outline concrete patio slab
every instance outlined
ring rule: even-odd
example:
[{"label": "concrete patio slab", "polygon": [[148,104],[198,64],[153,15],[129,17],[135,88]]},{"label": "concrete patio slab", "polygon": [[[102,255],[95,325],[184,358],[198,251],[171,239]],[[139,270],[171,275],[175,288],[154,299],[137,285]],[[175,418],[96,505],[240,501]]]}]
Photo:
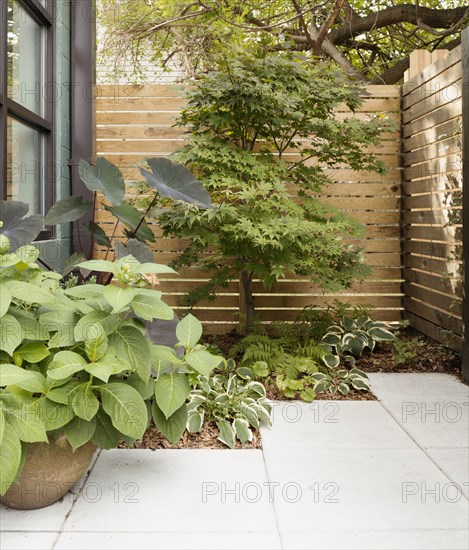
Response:
[{"label": "concrete patio slab", "polygon": [[413,442],[378,401],[327,401],[319,400],[309,404],[296,401],[289,402],[281,401],[275,403],[272,414],[273,426],[263,428],[262,433],[264,449],[279,448],[382,448],[410,448],[414,446]]},{"label": "concrete patio slab", "polygon": [[282,544],[284,549],[301,550],[372,550],[380,549],[393,550],[466,550],[469,546],[468,532],[464,530],[431,530],[420,530],[402,531],[398,530],[386,531],[334,531],[307,533],[282,533]]},{"label": "concrete patio slab", "polygon": [[262,533],[258,532],[250,533],[233,532],[217,533],[174,533],[156,532],[144,533],[140,532],[130,533],[85,532],[63,532],[53,550],[75,550],[81,548],[96,548],[98,543],[101,549],[126,550],[133,548],[140,550],[166,549],[177,550],[181,549],[208,550],[217,550],[221,549],[234,550],[247,549],[274,550],[281,549],[280,535],[273,532]]},{"label": "concrete patio slab", "polygon": [[0,532],[0,548],[3,550],[23,550],[27,549],[32,550],[48,550],[52,549],[55,542],[59,535],[59,532],[34,532],[14,531]]},{"label": "concrete patio slab", "polygon": [[469,444],[469,401],[443,400],[438,401],[428,400],[412,400],[400,401],[383,399],[381,403],[384,407],[411,437],[422,447],[445,448],[467,448]]},{"label": "concrete patio slab", "polygon": [[172,532],[177,533],[276,532],[275,516],[266,486],[267,480],[262,451],[258,450],[227,451],[223,450],[115,450],[101,454],[95,466],[63,527],[64,531],[114,532]]},{"label": "concrete patio slab", "polygon": [[428,448],[424,450],[428,455],[445,474],[449,479],[460,487],[463,494],[469,499],[469,449],[465,448],[456,449],[452,448],[446,449],[440,449]]},{"label": "concrete patio slab", "polygon": [[463,384],[454,376],[446,374],[440,373],[429,374],[425,373],[370,373],[369,375],[372,392],[377,396],[380,401],[432,401],[445,400],[462,401],[464,402],[469,400],[469,386]]},{"label": "concrete patio slab", "polygon": [[67,496],[62,502],[41,510],[25,512],[0,507],[1,550],[38,549],[50,550],[84,548],[200,549],[204,548],[334,549],[457,550],[468,547],[469,489],[467,387],[448,375],[376,375],[369,376],[380,401],[318,401],[312,404],[293,402],[274,404],[273,428],[262,428],[264,450],[117,450],[101,453],[81,489]]},{"label": "concrete patio slab", "polygon": [[463,495],[455,496],[454,485],[425,454],[421,449],[342,449],[338,450],[306,448],[300,453],[295,449],[276,449],[265,450],[266,466],[270,482],[276,484],[276,497],[274,503],[280,532],[313,532],[317,530],[342,531],[455,529],[459,530],[467,528],[469,515],[469,503]]}]

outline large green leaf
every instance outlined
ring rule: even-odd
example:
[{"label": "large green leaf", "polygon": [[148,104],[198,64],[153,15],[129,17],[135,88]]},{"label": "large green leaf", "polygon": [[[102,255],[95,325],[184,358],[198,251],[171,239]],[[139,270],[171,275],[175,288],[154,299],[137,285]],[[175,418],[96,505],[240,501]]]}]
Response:
[{"label": "large green leaf", "polygon": [[152,407],[152,415],[156,426],[160,431],[171,443],[175,444],[178,442],[185,430],[188,416],[187,405],[183,405],[168,418],[165,415],[157,405],[156,401],[154,401]]},{"label": "large green leaf", "polygon": [[138,439],[142,438],[147,426],[148,418],[147,408],[144,401],[137,390],[127,384],[118,382],[114,382],[100,386],[101,397],[104,411],[109,415],[115,428],[125,435]]},{"label": "large green leaf", "polygon": [[89,363],[86,367],[86,371],[90,373],[93,376],[107,383],[109,379],[114,373],[113,367],[103,362],[95,362]]},{"label": "large green leaf", "polygon": [[15,385],[22,389],[31,393],[44,393],[47,391],[46,378],[39,372],[33,371],[29,371],[29,376],[26,378],[18,381]]},{"label": "large green leaf", "polygon": [[190,385],[187,377],[185,374],[177,373],[171,373],[167,374],[161,374],[156,381],[155,390],[155,398],[158,406],[165,415],[167,419],[184,404],[190,392]]},{"label": "large green leaf", "polygon": [[21,344],[22,336],[21,326],[14,316],[10,314],[6,314],[0,318],[0,349],[12,356],[17,347]]},{"label": "large green leaf", "polygon": [[212,207],[211,199],[207,191],[188,169],[182,165],[177,164],[166,158],[148,158],[147,162],[152,172],[142,169],[141,170],[142,175],[146,178],[149,185],[158,191],[161,196],[170,198],[177,201],[182,201],[200,206],[204,208],[208,208]]},{"label": "large green leaf", "polygon": [[0,288],[0,317],[1,317],[6,314],[10,305],[12,298],[12,296],[8,289],[3,285],[1,285]]},{"label": "large green leaf", "polygon": [[57,430],[67,424],[73,417],[73,411],[71,406],[57,403],[54,402],[45,397],[42,397],[33,403],[33,404],[38,420],[43,423],[47,431]]},{"label": "large green leaf", "polygon": [[116,447],[119,441],[122,437],[121,433],[115,429],[109,416],[101,409],[99,409],[96,416],[96,427],[93,435],[92,440],[96,445],[106,450],[108,450]]},{"label": "large green leaf", "polygon": [[144,400],[148,400],[154,395],[155,387],[155,379],[150,377],[148,383],[144,383],[137,375],[133,373],[133,374],[129,375],[126,382],[136,389],[140,394]]},{"label": "large green leaf", "polygon": [[54,295],[39,286],[21,281],[8,281],[1,284],[4,284],[14,298],[30,304],[37,304],[44,305],[58,302],[54,296]]},{"label": "large green leaf", "polygon": [[97,422],[95,417],[89,421],[84,420],[78,417],[74,417],[63,429],[65,434],[72,447],[73,451],[90,441],[95,432]]},{"label": "large green leaf", "polygon": [[65,223],[71,223],[79,219],[90,211],[93,203],[90,201],[83,202],[83,196],[72,196],[56,202],[50,209],[45,218],[46,225],[53,225]]},{"label": "large green leaf", "polygon": [[154,262],[154,255],[152,249],[146,244],[136,239],[130,238],[125,245],[120,241],[116,240],[115,243],[116,254],[119,259],[124,257],[130,254],[140,262]]},{"label": "large green leaf", "polygon": [[86,225],[82,224],[83,231],[85,235],[89,236],[93,235],[94,243],[101,246],[105,247],[109,247],[111,243],[109,238],[101,226],[96,223],[90,222]]},{"label": "large green leaf", "polygon": [[5,415],[3,409],[3,404],[0,400],[0,447],[2,442],[2,441],[6,423]]},{"label": "large green leaf", "polygon": [[134,298],[137,292],[137,289],[130,287],[122,287],[110,284],[112,285],[105,286],[103,290],[103,295],[106,300],[113,308],[113,313],[118,313],[130,303]]},{"label": "large green leaf", "polygon": [[0,446],[0,495],[3,495],[8,489],[15,479],[21,462],[21,444],[17,434],[12,426],[6,423],[4,430],[2,442]]},{"label": "large green leaf", "polygon": [[39,442],[47,442],[48,440],[44,424],[37,418],[35,408],[30,405],[24,405],[19,409],[10,409],[7,415],[8,422],[14,429],[20,440],[28,443]]},{"label": "large green leaf", "polygon": [[157,374],[161,373],[163,371],[181,363],[181,359],[177,356],[173,348],[166,346],[162,346],[154,344],[150,346],[151,360],[151,366]]},{"label": "large green leaf", "polygon": [[117,326],[118,321],[118,317],[107,312],[99,310],[93,310],[93,311],[83,316],[76,324],[74,330],[74,337],[77,342],[83,341],[87,338],[89,333],[93,334],[95,322],[103,328],[106,335],[111,334]]},{"label": "large green leaf", "polygon": [[23,344],[17,349],[17,353],[19,353],[24,360],[30,363],[38,363],[51,354],[44,342],[31,341]]},{"label": "large green leaf", "polygon": [[147,339],[137,328],[130,326],[125,326],[118,329],[109,339],[110,345],[114,347],[117,356],[128,361],[133,371],[137,373],[144,382],[147,382],[151,372],[151,368],[150,357],[151,359],[150,345]]},{"label": "large green leaf", "polygon": [[28,380],[32,381],[36,379],[36,373],[32,371],[29,371],[12,364],[0,364],[0,387],[5,387],[11,385],[17,385]]},{"label": "large green leaf", "polygon": [[[70,380],[64,384],[62,380],[59,381],[55,380],[47,379],[46,384],[49,386],[45,394],[48,399],[53,401],[57,403],[66,405],[69,404],[72,392],[80,383],[76,380]],[[62,384],[58,386],[55,384]]]},{"label": "large green leaf", "polygon": [[85,359],[77,353],[68,350],[66,351],[61,351],[55,354],[54,358],[48,366],[48,376],[53,379],[58,380],[67,378],[80,371],[85,369],[87,363]]},{"label": "large green leaf", "polygon": [[[112,207],[106,205],[105,209],[112,213],[116,217],[128,228],[132,234],[131,237],[144,242],[146,241],[155,242],[154,234],[146,222],[142,213],[134,207],[127,203],[122,203],[121,205]],[[139,226],[137,233],[133,235],[137,227]]]},{"label": "large green leaf", "polygon": [[89,421],[97,414],[100,404],[98,399],[88,383],[82,383],[73,390],[71,404],[74,412],[77,416],[85,420]]},{"label": "large green leaf", "polygon": [[10,251],[13,252],[22,245],[31,243],[37,236],[43,228],[44,220],[42,216],[38,215],[31,215],[25,218],[25,216],[28,212],[29,208],[29,204],[18,201],[9,201],[0,200],[0,220],[4,223],[0,229],[0,233],[6,236],[10,241]]},{"label": "large green leaf", "polygon": [[134,310],[137,315],[143,319],[150,321],[156,319],[172,320],[174,317],[174,313],[171,307],[164,302],[157,296],[137,296],[131,301],[130,305]]},{"label": "large green leaf", "polygon": [[95,362],[102,358],[105,354],[107,350],[108,346],[108,339],[106,335],[103,327],[98,323],[94,323],[92,330],[88,330],[84,341],[85,343],[85,351],[90,361]]},{"label": "large green leaf", "polygon": [[185,355],[185,361],[194,369],[202,375],[209,376],[215,367],[216,368],[223,360],[223,358],[219,356],[215,356],[211,354],[205,350],[193,350]]},{"label": "large green leaf", "polygon": [[95,167],[91,166],[88,162],[83,159],[79,161],[78,172],[81,179],[90,191],[99,191],[103,193],[106,199],[114,205],[120,205],[124,199],[125,185],[123,176],[119,169],[113,164],[108,161],[103,157],[97,157]]},{"label": "large green leaf", "polygon": [[176,328],[176,335],[180,343],[184,345],[187,348],[191,348],[195,346],[201,338],[203,330],[202,325],[199,320],[195,318],[192,314],[188,314],[179,322]]}]

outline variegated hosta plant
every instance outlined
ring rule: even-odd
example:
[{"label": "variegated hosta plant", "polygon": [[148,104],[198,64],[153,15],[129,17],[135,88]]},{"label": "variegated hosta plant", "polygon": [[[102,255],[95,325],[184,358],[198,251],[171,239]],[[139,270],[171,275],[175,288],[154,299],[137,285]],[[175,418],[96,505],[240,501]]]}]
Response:
[{"label": "variegated hosta plant", "polygon": [[195,389],[192,391],[188,405],[187,430],[192,433],[198,433],[205,421],[215,421],[220,432],[219,439],[232,449],[237,438],[242,444],[253,441],[253,429],[258,430],[261,422],[270,424],[270,415],[272,407],[266,396],[266,391],[264,386],[254,379],[254,375],[246,368],[234,372],[235,362],[230,359],[227,363],[227,370],[233,374],[227,376],[220,374],[211,377],[203,374],[192,375],[191,379]]},{"label": "variegated hosta plant", "polygon": [[210,354],[199,342],[202,331],[201,324],[190,314],[177,324],[176,332],[181,354],[170,347],[154,344],[147,338],[145,321],[174,318],[173,310],[161,299],[161,293],[150,286],[157,274],[171,272],[171,268],[153,263],[141,263],[129,255],[115,262],[91,261],[82,263],[80,268],[111,273],[118,284],[102,285],[93,283],[67,288],[60,283],[61,275],[55,272],[42,270],[37,263],[39,251],[33,246],[27,245],[10,252],[9,238],[0,232],[0,494],[4,494],[20,472],[30,443],[49,441],[64,432],[74,450],[90,441],[105,449],[114,448],[122,438],[131,441],[142,437],[152,417],[160,430],[174,442],[183,434],[188,415],[186,401],[191,390],[189,375],[208,376],[224,358]]}]

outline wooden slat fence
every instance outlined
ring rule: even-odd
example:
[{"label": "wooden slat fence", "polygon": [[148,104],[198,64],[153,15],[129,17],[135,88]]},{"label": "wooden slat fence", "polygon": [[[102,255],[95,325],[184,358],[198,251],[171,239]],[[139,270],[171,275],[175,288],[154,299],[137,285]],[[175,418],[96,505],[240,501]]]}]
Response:
[{"label": "wooden slat fence", "polygon": [[[336,298],[355,305],[368,304],[373,305],[375,318],[397,322],[401,317],[401,283],[400,206],[401,186],[400,133],[386,134],[377,153],[388,165],[388,173],[382,176],[372,173],[355,172],[340,166],[331,172],[335,183],[325,190],[322,200],[342,209],[365,225],[364,236],[353,242],[365,248],[367,261],[373,270],[368,280],[339,295],[324,293],[307,280],[294,276],[279,281],[269,291],[265,291],[259,282],[254,283],[256,308],[261,321],[293,320],[305,305],[323,306]],[[181,96],[181,89],[168,85],[100,85],[97,91],[97,153],[118,165],[124,174],[130,194],[141,179],[137,164],[148,156],[167,156],[184,143],[183,129],[173,127],[175,118],[185,103]],[[210,332],[224,332],[236,326],[238,306],[238,281],[233,281],[227,289],[222,289],[214,302],[201,303],[193,311],[206,325]],[[369,95],[355,116],[364,119],[381,113],[400,123],[400,86],[369,86],[367,91]],[[176,277],[165,277],[161,287],[169,304],[177,306],[183,294],[208,277],[199,269],[185,269]],[[154,248],[156,261],[167,264],[184,249],[185,243],[179,239],[166,239],[159,237]],[[101,206],[98,214],[101,225],[109,232],[111,219]],[[343,118],[353,115],[343,106],[337,109],[337,118]],[[158,226],[154,225],[155,236],[159,236]],[[293,150],[289,156],[296,157]]]},{"label": "wooden slat fence", "polygon": [[462,222],[461,75],[461,51],[459,47],[406,82],[402,87],[403,117],[403,199],[402,203],[404,283],[403,283],[405,316],[415,328],[436,340],[460,351],[462,330],[461,308],[462,286],[461,240]]}]

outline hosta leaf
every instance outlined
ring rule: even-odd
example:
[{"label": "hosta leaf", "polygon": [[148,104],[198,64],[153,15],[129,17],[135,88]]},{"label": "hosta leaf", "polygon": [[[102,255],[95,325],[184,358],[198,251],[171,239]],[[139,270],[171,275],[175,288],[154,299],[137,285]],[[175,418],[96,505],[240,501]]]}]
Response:
[{"label": "hosta leaf", "polygon": [[176,335],[180,343],[184,345],[187,348],[191,348],[195,346],[201,338],[203,329],[202,330],[202,325],[192,314],[188,314],[179,322],[176,328]]},{"label": "hosta leaf", "polygon": [[204,208],[210,208],[212,204],[210,197],[207,191],[188,169],[182,165],[177,164],[166,158],[148,158],[147,162],[151,169],[151,173],[143,169],[140,170],[142,174],[147,180],[148,185],[157,190],[162,197],[167,197],[176,200],[198,205]]},{"label": "hosta leaf", "polygon": [[124,383],[114,382],[100,386],[100,390],[103,408],[111,419],[114,426],[117,430],[125,435],[139,439],[143,436],[147,426],[148,417],[146,405],[139,393],[132,387]]},{"label": "hosta leaf", "polygon": [[50,209],[45,218],[45,225],[53,225],[65,223],[70,223],[76,221],[89,212],[92,206],[92,201],[83,202],[83,196],[72,196],[56,202]]},{"label": "hosta leaf", "polygon": [[168,418],[167,418],[158,406],[155,400],[152,406],[152,414],[155,424],[158,429],[171,443],[176,444],[179,440],[184,432],[188,417],[187,406],[184,404]]},{"label": "hosta leaf", "polygon": [[247,420],[243,418],[235,418],[233,424],[236,434],[238,438],[241,442],[243,444],[251,440],[252,442],[253,434],[250,428]]},{"label": "hosta leaf", "polygon": [[3,495],[14,481],[20,466],[21,458],[21,444],[15,429],[7,423],[4,428],[2,443],[0,446],[0,495]]},{"label": "hosta leaf", "polygon": [[95,433],[97,421],[95,417],[91,421],[84,420],[78,417],[74,417],[63,429],[66,436],[72,447],[73,451],[90,441]]},{"label": "hosta leaf", "polygon": [[155,385],[155,398],[159,408],[165,415],[167,419],[184,404],[190,392],[190,387],[188,379],[185,374],[171,373],[169,374],[161,374],[158,378]]},{"label": "hosta leaf", "polygon": [[349,386],[345,383],[341,383],[338,385],[338,389],[341,394],[346,395],[348,394],[350,390]]},{"label": "hosta leaf", "polygon": [[191,433],[198,433],[202,427],[204,419],[204,415],[203,411],[191,410],[188,415],[186,426],[187,431]]},{"label": "hosta leaf", "polygon": [[377,328],[371,328],[367,331],[373,339],[373,340],[380,341],[391,341],[395,339],[395,337],[393,333],[388,330],[385,329],[380,327],[375,327]]},{"label": "hosta leaf", "polygon": [[227,421],[221,420],[216,423],[220,431],[218,438],[219,440],[230,448],[234,448],[235,444],[235,438],[236,436],[235,431],[231,423]]},{"label": "hosta leaf", "polygon": [[119,169],[113,164],[108,161],[103,157],[97,157],[95,167],[91,166],[88,162],[83,159],[79,161],[78,170],[79,176],[88,189],[92,191],[99,191],[103,193],[106,199],[114,205],[120,205],[124,199],[125,185],[123,176]]},{"label": "hosta leaf", "polygon": [[339,357],[335,355],[329,354],[330,355],[325,355],[322,359],[326,366],[332,369],[336,368],[340,363],[340,359]]},{"label": "hosta leaf", "polygon": [[212,371],[223,361],[222,357],[213,355],[205,350],[194,350],[185,355],[185,361],[195,370],[201,374],[209,376]]},{"label": "hosta leaf", "polygon": [[364,379],[360,378],[352,378],[351,381],[352,385],[355,389],[360,390],[368,391],[370,390],[370,386],[369,385]]},{"label": "hosta leaf", "polygon": [[72,397],[71,405],[75,415],[84,420],[89,421],[97,414],[100,404],[98,399],[88,383],[83,383],[76,387],[73,392]]}]

